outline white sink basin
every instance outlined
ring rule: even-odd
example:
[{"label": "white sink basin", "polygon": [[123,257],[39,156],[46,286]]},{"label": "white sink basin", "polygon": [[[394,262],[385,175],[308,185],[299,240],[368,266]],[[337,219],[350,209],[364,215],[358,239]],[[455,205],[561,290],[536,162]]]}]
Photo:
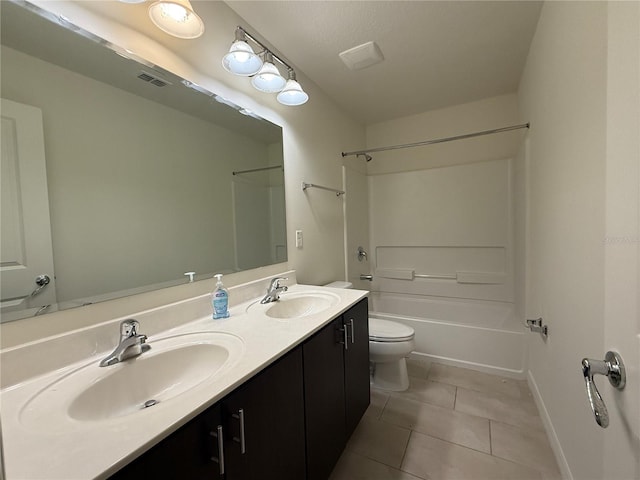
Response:
[{"label": "white sink basin", "polygon": [[234,335],[210,332],[200,332],[169,337],[148,343],[152,349],[139,356],[108,367],[98,367],[99,359],[67,374],[33,396],[20,411],[20,422],[27,427],[37,429],[46,424],[59,432],[77,422],[92,422],[107,421],[128,415],[150,413],[213,378],[221,375],[235,364],[241,357],[244,350],[242,340]]},{"label": "white sink basin", "polygon": [[301,318],[317,314],[339,303],[340,297],[332,293],[324,292],[301,292],[299,293],[286,293],[281,295],[279,301],[266,304],[254,303],[247,308],[248,312],[259,311],[269,317],[279,319],[292,319]]}]

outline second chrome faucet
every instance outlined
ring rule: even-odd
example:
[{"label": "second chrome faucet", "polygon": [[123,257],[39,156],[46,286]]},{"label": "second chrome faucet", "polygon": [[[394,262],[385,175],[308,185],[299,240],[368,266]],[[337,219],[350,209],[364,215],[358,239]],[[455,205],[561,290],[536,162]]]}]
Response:
[{"label": "second chrome faucet", "polygon": [[288,291],[288,287],[284,285],[280,285],[280,281],[289,280],[285,277],[277,277],[272,279],[268,288],[267,293],[260,303],[263,304],[279,301],[279,293]]}]

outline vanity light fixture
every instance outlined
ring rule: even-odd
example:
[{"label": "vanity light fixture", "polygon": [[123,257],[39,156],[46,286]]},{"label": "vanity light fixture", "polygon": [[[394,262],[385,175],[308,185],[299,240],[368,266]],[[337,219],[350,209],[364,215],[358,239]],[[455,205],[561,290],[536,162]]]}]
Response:
[{"label": "vanity light fixture", "polygon": [[236,75],[243,76],[251,76],[256,74],[261,68],[263,63],[259,56],[255,53],[253,49],[247,42],[247,34],[241,27],[237,27],[235,33],[235,39],[230,48],[228,53],[223,58],[222,63],[225,70]]},{"label": "vanity light fixture", "polygon": [[[222,63],[225,70],[236,75],[253,77],[251,83],[257,90],[267,93],[278,93],[277,98],[279,103],[290,106],[303,105],[309,97],[296,80],[295,72],[292,67],[271,51],[261,42],[245,31],[243,27],[237,26],[235,33],[235,39],[231,46],[229,51],[223,58]],[[288,73],[288,81],[283,77],[273,61],[275,60],[286,68]],[[253,42],[261,49],[257,54],[247,41]],[[264,60],[260,58],[261,54]]]},{"label": "vanity light fixture", "polygon": [[202,20],[194,11],[189,0],[159,0],[150,5],[149,10],[149,17],[155,25],[166,33],[179,38],[186,39],[192,39],[200,37],[204,31],[204,24]]},{"label": "vanity light fixture", "polygon": [[307,93],[303,91],[302,87],[300,85],[296,80],[295,72],[291,68],[288,73],[289,79],[288,79],[284,88],[277,96],[277,101],[282,104],[290,106],[294,106],[301,105],[307,102],[309,97]]},{"label": "vanity light fixture", "polygon": [[251,83],[258,90],[267,93],[271,93],[280,92],[285,86],[287,80],[282,76],[273,62],[273,56],[271,52],[265,50],[264,57],[264,62],[261,68],[252,78]]}]

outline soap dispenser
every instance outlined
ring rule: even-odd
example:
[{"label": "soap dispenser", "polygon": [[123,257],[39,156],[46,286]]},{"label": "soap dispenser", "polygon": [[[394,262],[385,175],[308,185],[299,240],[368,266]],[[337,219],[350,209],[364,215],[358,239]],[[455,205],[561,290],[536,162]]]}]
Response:
[{"label": "soap dispenser", "polygon": [[224,287],[222,280],[222,273],[214,275],[217,279],[216,287],[212,295],[213,319],[229,318],[230,314],[228,308],[228,303],[229,295],[228,291]]}]

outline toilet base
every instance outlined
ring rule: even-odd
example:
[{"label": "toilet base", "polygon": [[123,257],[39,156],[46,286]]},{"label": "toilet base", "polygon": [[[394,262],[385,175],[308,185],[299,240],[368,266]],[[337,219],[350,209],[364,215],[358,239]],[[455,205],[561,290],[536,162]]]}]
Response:
[{"label": "toilet base", "polygon": [[407,390],[409,387],[409,380],[405,358],[403,358],[391,362],[379,363],[374,363],[372,370],[371,383],[373,387],[384,390],[397,392]]}]

